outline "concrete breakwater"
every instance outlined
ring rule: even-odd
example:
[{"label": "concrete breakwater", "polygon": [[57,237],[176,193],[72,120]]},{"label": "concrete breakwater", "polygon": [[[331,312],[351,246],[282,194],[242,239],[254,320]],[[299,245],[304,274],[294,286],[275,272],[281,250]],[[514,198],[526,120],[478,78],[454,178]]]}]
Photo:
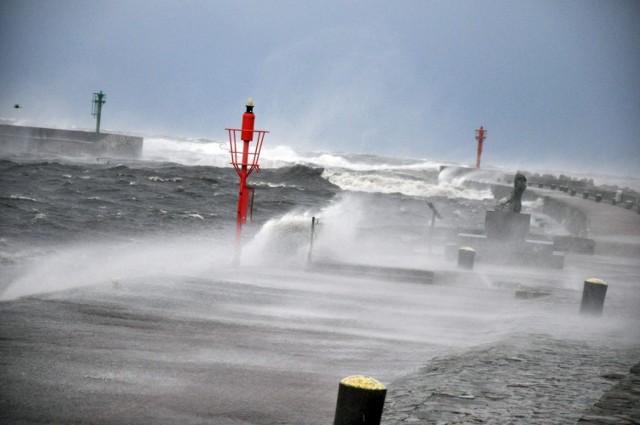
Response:
[{"label": "concrete breakwater", "polygon": [[[626,230],[640,225],[640,203],[638,194],[629,188],[621,190],[616,187],[583,185],[582,196],[576,196],[579,192],[557,185],[566,181],[546,179],[524,172],[528,180],[528,187],[523,196],[523,201],[534,201],[540,197],[544,200],[542,212],[562,225],[569,235],[555,236],[553,241],[572,251],[598,253],[606,252],[624,256],[640,256],[639,244],[635,237]],[[458,167],[442,167],[440,174],[440,180],[450,180],[456,184],[478,189],[490,189],[495,199],[504,199],[510,196],[513,186],[513,175],[501,171]],[[623,192],[623,202],[615,202],[616,192]],[[582,182],[571,182],[575,185]]]},{"label": "concrete breakwater", "polygon": [[[529,200],[536,199],[532,189],[550,189],[552,194],[562,192],[568,196],[575,197],[616,205],[628,209],[634,209],[637,213],[640,206],[640,193],[628,187],[622,187],[607,185],[595,185],[592,179],[572,179],[564,175],[556,176],[521,171],[527,178],[528,189],[524,192],[523,200]],[[467,186],[481,189],[490,186],[494,196],[498,199],[509,196],[513,186],[514,172],[508,172],[492,169],[480,169],[452,166],[440,166],[440,177]],[[572,210],[569,215],[574,215]]]},{"label": "concrete breakwater", "polygon": [[[589,222],[587,217],[582,210],[551,196],[540,193],[534,188],[529,187],[524,193],[522,199],[525,201],[534,201],[539,197],[544,197],[543,213],[562,223],[565,228],[572,236],[584,237],[588,234]],[[513,188],[513,184],[509,183],[495,182],[499,179],[508,182],[508,180],[500,173],[488,171],[489,174],[478,174],[481,176],[490,176],[489,180],[481,179],[475,179],[479,176],[474,176],[476,170],[465,171],[469,169],[456,169],[455,173],[465,179],[460,182],[464,186],[480,190],[485,189],[490,189],[495,199],[504,199],[509,197]]]},{"label": "concrete breakwater", "polygon": [[141,137],[109,133],[96,134],[95,132],[23,126],[0,124],[0,149],[11,153],[46,154],[77,156],[88,156],[122,158],[138,158],[142,154],[143,138]]},{"label": "concrete breakwater", "polygon": [[[536,188],[530,192],[544,199],[547,214],[552,215],[570,229],[569,221],[584,222],[584,236],[591,238],[598,249],[589,253],[578,252],[569,254],[565,271],[556,273],[560,284],[552,288],[551,295],[537,300],[519,298],[517,291],[514,301],[540,310],[533,323],[549,319],[549,324],[536,327],[532,333],[514,332],[497,342],[430,359],[421,370],[390,385],[383,420],[384,425],[407,424],[568,424],[585,423],[602,425],[640,423],[638,376],[640,371],[637,329],[637,292],[640,218],[637,213],[550,189]],[[615,292],[611,293],[606,315],[596,321],[577,317],[578,291],[574,282],[576,274],[580,276],[598,276],[615,282]],[[508,189],[507,185],[472,182],[491,186],[496,197]],[[541,275],[532,275],[532,284],[542,289],[545,285]],[[514,268],[504,269],[505,275],[513,275]],[[481,279],[474,279],[468,285],[476,284]],[[575,224],[574,231],[579,232],[581,227]],[[488,290],[503,291],[500,286]]]}]

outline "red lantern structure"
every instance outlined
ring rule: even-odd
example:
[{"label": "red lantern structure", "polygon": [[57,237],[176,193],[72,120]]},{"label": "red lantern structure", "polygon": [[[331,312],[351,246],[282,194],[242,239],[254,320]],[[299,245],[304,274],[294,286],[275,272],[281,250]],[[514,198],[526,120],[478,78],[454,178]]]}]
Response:
[{"label": "red lantern structure", "polygon": [[476,129],[476,137],[475,137],[478,142],[477,158],[476,167],[476,168],[480,168],[481,157],[483,148],[483,143],[487,133],[487,130],[482,127],[481,125],[480,129]]},{"label": "red lantern structure", "polygon": [[[239,263],[239,258],[241,246],[241,237],[242,225],[247,222],[247,216],[250,216],[253,206],[253,187],[247,185],[247,177],[255,170],[260,171],[258,163],[264,138],[268,131],[260,130],[254,130],[255,116],[253,112],[253,100],[249,98],[246,105],[246,110],[243,116],[241,129],[227,128],[229,135],[231,162],[240,178],[239,195],[237,211],[236,230],[236,251],[235,262]],[[242,143],[237,142],[239,137],[242,141]],[[250,144],[255,139],[253,147]],[[248,208],[251,200],[251,209]]]}]

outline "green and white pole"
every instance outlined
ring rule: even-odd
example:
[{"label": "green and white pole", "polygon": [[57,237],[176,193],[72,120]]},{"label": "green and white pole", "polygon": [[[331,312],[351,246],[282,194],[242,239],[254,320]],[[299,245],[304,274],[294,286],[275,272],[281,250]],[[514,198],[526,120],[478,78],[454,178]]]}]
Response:
[{"label": "green and white pole", "polygon": [[93,106],[92,115],[96,117],[96,136],[98,136],[100,132],[101,112],[103,103],[106,103],[106,95],[101,91],[98,93],[94,93],[93,102]]}]

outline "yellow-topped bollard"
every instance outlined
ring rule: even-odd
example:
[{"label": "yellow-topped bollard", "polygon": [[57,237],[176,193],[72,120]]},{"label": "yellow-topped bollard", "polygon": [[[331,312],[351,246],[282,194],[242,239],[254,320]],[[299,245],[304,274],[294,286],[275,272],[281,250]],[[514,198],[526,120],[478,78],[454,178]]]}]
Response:
[{"label": "yellow-topped bollard", "polygon": [[596,315],[600,315],[602,314],[604,302],[608,285],[607,283],[600,279],[596,278],[587,278],[584,282],[580,313]]},{"label": "yellow-topped bollard", "polygon": [[354,375],[345,378],[340,381],[335,416],[334,421],[334,425],[379,425],[380,423],[386,395],[386,387],[376,379],[360,375]]},{"label": "yellow-topped bollard", "polygon": [[476,252],[473,248],[469,247],[461,247],[458,251],[458,268],[469,269],[469,270],[473,269],[474,265],[475,258]]}]

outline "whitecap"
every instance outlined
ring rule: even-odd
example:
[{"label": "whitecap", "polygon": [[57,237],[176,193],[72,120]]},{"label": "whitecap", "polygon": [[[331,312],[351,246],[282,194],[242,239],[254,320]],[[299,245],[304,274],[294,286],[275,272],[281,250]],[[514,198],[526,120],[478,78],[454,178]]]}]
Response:
[{"label": "whitecap", "polygon": [[476,190],[462,186],[458,186],[447,183],[434,184],[423,179],[409,179],[393,173],[386,174],[363,172],[354,172],[347,170],[325,170],[321,176],[344,190],[357,192],[380,193],[400,193],[408,196],[423,197],[438,197],[457,198],[477,200],[492,199],[493,195],[490,190]]},{"label": "whitecap", "polygon": [[22,195],[17,194],[13,194],[9,196],[10,199],[27,201],[36,202],[38,202],[37,199],[29,197]]},{"label": "whitecap", "polygon": [[186,213],[185,216],[187,218],[191,218],[195,219],[204,220],[203,216],[201,214],[195,213]]},{"label": "whitecap", "polygon": [[36,212],[35,216],[31,219],[31,222],[34,223],[41,221],[46,221],[47,219],[47,215],[43,213],[39,212]]}]

